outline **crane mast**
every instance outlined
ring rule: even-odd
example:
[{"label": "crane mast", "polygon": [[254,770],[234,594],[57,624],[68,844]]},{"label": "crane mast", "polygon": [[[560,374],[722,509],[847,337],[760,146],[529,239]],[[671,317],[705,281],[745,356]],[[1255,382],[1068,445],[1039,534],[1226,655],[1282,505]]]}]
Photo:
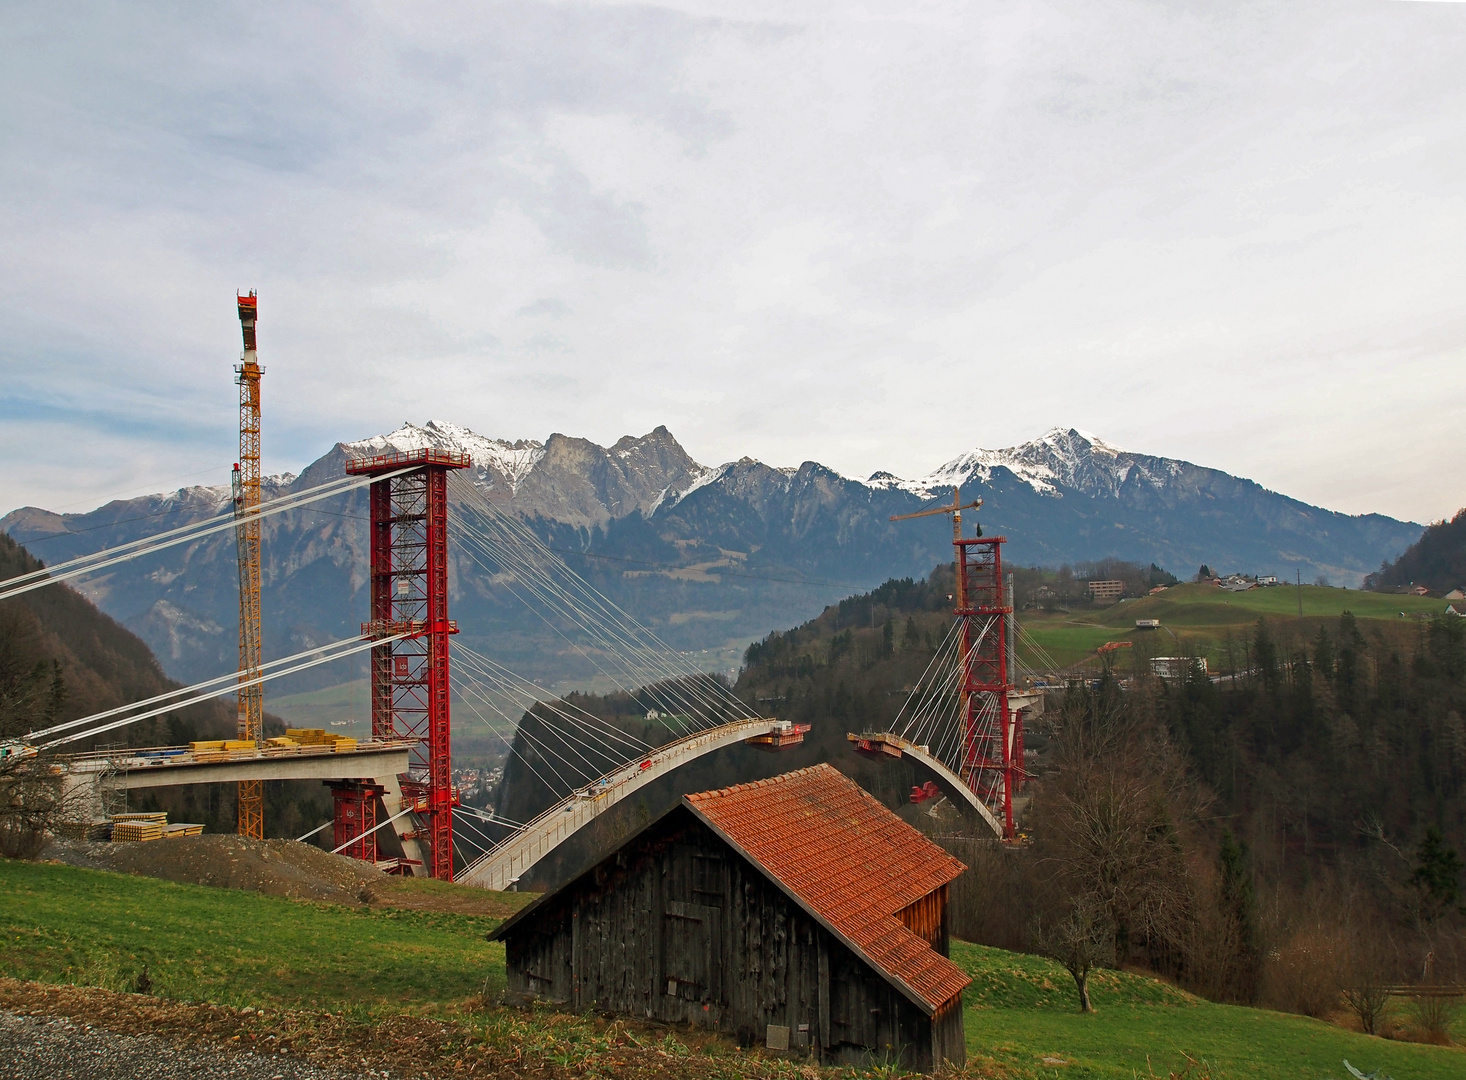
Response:
[{"label": "crane mast", "polygon": [[[248,296],[236,296],[243,337],[243,361],[234,368],[239,389],[239,461],[234,465],[232,486],[235,516],[239,579],[239,679],[241,684],[258,679],[262,657],[261,634],[261,527],[258,515],[260,500],[261,369],[257,361],[256,339],[257,298],[253,289]],[[237,695],[237,738],[261,746],[263,737],[263,688],[257,681],[252,685],[241,685]],[[263,784],[261,780],[239,781],[237,834],[263,840],[264,831]]]}]

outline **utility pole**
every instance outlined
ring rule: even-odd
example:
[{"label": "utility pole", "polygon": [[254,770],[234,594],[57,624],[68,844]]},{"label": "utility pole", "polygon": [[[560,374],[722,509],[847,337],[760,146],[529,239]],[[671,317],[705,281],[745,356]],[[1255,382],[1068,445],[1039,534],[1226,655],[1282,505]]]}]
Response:
[{"label": "utility pole", "polygon": [[[262,661],[261,634],[261,528],[258,513],[261,499],[260,484],[261,377],[263,372],[257,361],[256,340],[257,297],[253,289],[248,296],[236,296],[244,347],[242,362],[234,368],[239,389],[239,459],[233,470],[233,491],[239,578],[239,679],[242,684],[258,678]],[[237,694],[237,738],[260,747],[263,740],[263,686],[256,681],[253,686],[241,686]],[[247,780],[238,782],[237,834],[263,840],[263,781]]]},{"label": "utility pole", "polygon": [[1296,592],[1298,608],[1298,617],[1301,621],[1303,617],[1303,609],[1301,591],[1301,568],[1295,567]]}]

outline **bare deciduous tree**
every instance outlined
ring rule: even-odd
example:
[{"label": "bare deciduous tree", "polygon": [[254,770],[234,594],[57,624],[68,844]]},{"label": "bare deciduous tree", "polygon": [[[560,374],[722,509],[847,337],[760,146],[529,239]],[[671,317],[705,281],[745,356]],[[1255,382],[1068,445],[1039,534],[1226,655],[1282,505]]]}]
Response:
[{"label": "bare deciduous tree", "polygon": [[46,835],[70,810],[52,755],[20,752],[17,740],[28,731],[43,726],[56,716],[64,698],[65,688],[58,665],[41,655],[37,622],[30,612],[13,601],[0,605],[0,743],[9,743],[7,755],[0,757],[0,855],[15,858],[34,858],[44,846]]},{"label": "bare deciduous tree", "polygon": [[1075,981],[1081,1013],[1094,1012],[1087,983],[1092,970],[1115,964],[1114,928],[1103,904],[1092,895],[1079,895],[1070,899],[1062,913],[1052,921],[1039,923],[1034,936],[1034,944],[1039,952],[1056,960],[1067,969]]},{"label": "bare deciduous tree", "polygon": [[1122,961],[1138,951],[1146,962],[1176,968],[1184,956],[1192,922],[1193,888],[1175,821],[1189,793],[1180,763],[1164,734],[1106,678],[1097,691],[1075,686],[1066,695],[1053,731],[1055,771],[1045,781],[1033,804],[1038,865],[1052,895],[1065,898],[1060,908],[1098,904],[1112,933],[1114,957]]}]

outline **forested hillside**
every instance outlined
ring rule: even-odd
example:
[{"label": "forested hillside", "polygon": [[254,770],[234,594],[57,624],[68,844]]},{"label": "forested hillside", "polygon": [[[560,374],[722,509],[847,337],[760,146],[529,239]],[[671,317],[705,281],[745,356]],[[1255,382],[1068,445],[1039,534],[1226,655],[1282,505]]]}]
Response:
[{"label": "forested hillside", "polygon": [[1430,525],[1416,542],[1407,549],[1393,562],[1385,562],[1378,571],[1366,577],[1364,587],[1372,590],[1389,591],[1413,585],[1422,585],[1438,596],[1454,589],[1466,589],[1466,509],[1462,509],[1449,521],[1442,521]]},{"label": "forested hillside", "polygon": [[[146,644],[65,584],[48,586],[0,603],[0,734],[18,735],[53,722],[74,719],[177,688],[179,684],[167,678]],[[138,746],[200,738],[200,732],[232,731],[234,721],[232,706],[210,701],[118,732],[109,737]],[[42,564],[8,536],[0,533],[0,580],[41,569]]]},{"label": "forested hillside", "polygon": [[[908,794],[917,778],[905,762],[865,760],[851,751],[845,732],[888,729],[951,624],[949,568],[923,581],[900,580],[829,607],[816,619],[751,645],[735,689],[753,710],[813,725],[805,747],[770,757],[750,751],[705,759],[666,789],[649,793],[634,812],[644,821],[685,791],[716,787],[826,759],[854,777],[912,822],[937,835],[973,868],[956,891],[958,933],[1000,947],[1063,952],[1063,928],[1087,925],[1096,962],[1147,966],[1219,1000],[1258,1001],[1316,1015],[1334,1008],[1351,984],[1466,979],[1466,942],[1457,854],[1466,842],[1466,623],[1456,618],[1264,618],[1235,651],[1236,670],[1176,683],[1154,678],[1140,649],[1048,696],[1046,715],[1031,727],[1026,844],[1009,848],[984,839],[946,804],[912,806]],[[541,808],[547,796],[519,801],[506,790],[500,806],[522,814]],[[643,704],[626,697],[618,711],[627,724],[643,723]],[[604,824],[601,843],[636,823]]]},{"label": "forested hillside", "polygon": [[[181,684],[167,677],[146,643],[65,584],[55,584],[0,602],[0,739],[13,738],[52,724],[79,718],[179,688]],[[129,746],[178,745],[194,739],[233,737],[237,726],[233,700],[228,698],[191,705],[165,715],[108,733],[103,740]],[[218,784],[152,790],[132,796],[131,809],[168,809],[175,820],[202,822],[212,831],[233,831],[235,819],[234,785]],[[299,835],[303,823],[315,824],[329,812],[329,801],[317,784],[270,783],[265,786],[267,835]],[[0,580],[41,569],[43,565],[7,535],[0,533]],[[67,751],[93,749],[99,740],[87,739],[63,747]],[[284,730],[278,718],[267,715],[267,729],[273,734]]]}]

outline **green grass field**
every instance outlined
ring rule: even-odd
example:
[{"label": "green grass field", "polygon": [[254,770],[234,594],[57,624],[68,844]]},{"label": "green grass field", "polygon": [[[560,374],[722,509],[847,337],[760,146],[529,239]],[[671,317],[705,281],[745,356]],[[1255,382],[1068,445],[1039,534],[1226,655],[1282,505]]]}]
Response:
[{"label": "green grass field", "polygon": [[[967,993],[966,1034],[972,1060],[989,1061],[1024,1079],[1057,1076],[1100,1080],[1184,1074],[1191,1060],[1200,1064],[1191,1074],[1193,1080],[1321,1080],[1328,1077],[1346,1078],[1344,1058],[1366,1073],[1379,1069],[1399,1080],[1457,1080],[1466,1075],[1466,1051],[1372,1038],[1310,1019],[1262,1010],[1209,1003],[1152,979],[1116,972],[1100,972],[1090,980],[1095,1012],[1086,1016],[1077,1011],[1073,980],[1059,965],[1041,958],[954,941],[952,956],[975,980]],[[1068,1063],[1045,1067],[1045,1057]]]},{"label": "green grass field", "polygon": [[[128,990],[146,962],[157,996],[234,1005],[300,1007],[368,1015],[453,1009],[487,990],[492,996],[505,986],[504,949],[483,939],[495,919],[408,910],[372,910],[280,899],[249,893],[50,865],[0,861],[0,975]],[[1398,1080],[1446,1080],[1466,1076],[1466,1051],[1374,1039],[1296,1016],[1207,1003],[1156,980],[1105,971],[1093,977],[1094,1015],[1077,1013],[1072,980],[1059,966],[1040,958],[955,942],[952,957],[976,980],[967,993],[966,1031],[975,1072],[1029,1080],[1058,1075],[1071,1078],[1134,1078],[1185,1072],[1188,1056],[1211,1070],[1192,1072],[1193,1080],[1319,1080],[1345,1076],[1344,1057],[1367,1072],[1380,1068]],[[518,1026],[491,1013],[474,1022],[487,1033]],[[528,894],[502,894],[508,904],[526,902]],[[1068,1064],[1045,1066],[1045,1056]]]},{"label": "green grass field", "polygon": [[[1354,614],[1364,628],[1372,626],[1396,635],[1411,630],[1419,619],[1445,611],[1445,600],[1312,586],[1283,586],[1230,593],[1210,585],[1184,584],[1149,597],[1121,601],[1108,607],[1062,613],[1024,612],[1018,616],[1024,633],[1063,667],[1094,657],[1096,648],[1109,641],[1133,641],[1135,651],[1118,655],[1117,663],[1122,669],[1134,655],[1204,655],[1214,667],[1227,666],[1226,640],[1229,634],[1237,643],[1249,636],[1258,618],[1266,618],[1311,640],[1321,624],[1330,628],[1346,610]],[[1036,652],[1020,642],[1020,655],[1025,664],[1039,671],[1047,667]],[[1136,620],[1159,619],[1164,629],[1136,630]],[[1232,662],[1240,663],[1240,651],[1234,651]],[[1301,623],[1298,614],[1301,596],[1303,615]]]},{"label": "green grass field", "polygon": [[274,1005],[365,1010],[461,999],[503,986],[504,948],[483,939],[497,919],[412,910],[351,908],[60,866],[0,860],[0,935],[5,943],[0,973],[16,978],[75,983],[128,991],[146,962],[156,995],[233,1005]]}]

